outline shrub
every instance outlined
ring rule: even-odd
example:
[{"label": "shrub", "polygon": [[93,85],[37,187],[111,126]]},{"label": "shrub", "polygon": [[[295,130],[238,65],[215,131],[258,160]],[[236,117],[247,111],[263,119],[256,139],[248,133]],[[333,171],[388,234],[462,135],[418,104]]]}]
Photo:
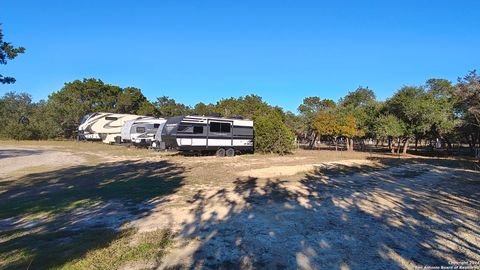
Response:
[{"label": "shrub", "polygon": [[293,149],[294,145],[294,136],[290,129],[286,126],[282,120],[281,115],[274,111],[272,111],[264,115],[258,116],[254,118],[255,142],[255,150],[264,153],[277,153],[282,155],[288,153]]}]

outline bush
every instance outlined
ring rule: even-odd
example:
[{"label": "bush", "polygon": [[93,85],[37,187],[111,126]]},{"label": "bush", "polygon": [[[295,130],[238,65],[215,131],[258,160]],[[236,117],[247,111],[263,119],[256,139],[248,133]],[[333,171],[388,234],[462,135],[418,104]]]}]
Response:
[{"label": "bush", "polygon": [[282,155],[288,153],[293,149],[294,145],[294,136],[290,129],[286,126],[282,120],[281,116],[275,110],[264,115],[258,116],[254,118],[255,142],[255,150],[264,153],[277,153]]}]

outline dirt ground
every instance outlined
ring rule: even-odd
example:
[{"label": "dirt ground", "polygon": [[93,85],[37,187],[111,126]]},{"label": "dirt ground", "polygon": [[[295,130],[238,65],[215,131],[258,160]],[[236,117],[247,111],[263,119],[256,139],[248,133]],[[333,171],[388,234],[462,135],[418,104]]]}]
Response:
[{"label": "dirt ground", "polygon": [[[0,144],[0,232],[16,232],[0,236],[0,251],[4,256],[25,249],[25,257],[7,260],[0,267],[14,268],[33,256],[39,268],[43,254],[24,248],[25,235],[36,236],[66,230],[75,232],[101,228],[119,232],[132,229],[142,234],[164,228],[173,231],[173,243],[161,260],[128,262],[126,268],[224,269],[413,269],[418,266],[433,266],[466,265],[479,270],[480,252],[480,172],[474,170],[469,161],[421,158],[416,156],[399,157],[380,154],[298,150],[292,155],[283,156],[265,155],[245,155],[232,158],[192,157],[110,146],[61,142],[23,144],[5,142]],[[59,268],[73,259],[80,259],[91,250],[98,249],[98,243],[52,265]],[[48,245],[61,245],[70,238],[49,236]]]}]

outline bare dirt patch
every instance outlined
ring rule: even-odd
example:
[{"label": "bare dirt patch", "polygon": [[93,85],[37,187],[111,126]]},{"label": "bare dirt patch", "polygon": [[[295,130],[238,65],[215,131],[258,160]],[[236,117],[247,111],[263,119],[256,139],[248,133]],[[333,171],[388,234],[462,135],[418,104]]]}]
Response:
[{"label": "bare dirt patch", "polygon": [[213,269],[239,267],[249,269],[261,268],[300,269],[336,268],[351,269],[363,268],[374,269],[410,269],[420,265],[448,265],[449,261],[480,261],[480,193],[478,188],[480,176],[478,172],[420,163],[413,163],[399,166],[358,171],[358,164],[352,164],[352,173],[347,175],[335,173],[335,169],[346,170],[345,164],[330,165],[327,169],[333,172],[330,176],[319,170],[310,172],[303,176],[280,179],[239,178],[229,187],[218,188],[211,186],[197,191],[191,200],[183,203],[173,201],[161,204],[148,216],[129,224],[139,229],[149,231],[163,226],[174,229],[178,234],[177,245],[164,259],[160,268],[176,267],[194,269],[209,268]]},{"label": "bare dirt patch", "polygon": [[[200,157],[187,157],[142,150],[130,150],[99,145],[95,162],[64,163],[59,167],[32,172],[32,167],[25,167],[10,172],[8,181],[0,182],[0,263],[0,267],[26,268],[34,257],[32,268],[42,268],[46,264],[56,267],[84,260],[96,266],[97,259],[108,255],[118,236],[127,230],[145,234],[166,229],[175,232],[175,244],[163,259],[128,262],[118,267],[208,269],[255,268],[289,269],[410,269],[418,265],[448,265],[449,261],[480,261],[480,173],[463,168],[451,160],[438,160],[410,157],[403,159],[366,153],[340,153],[325,151],[297,151],[289,156],[259,155],[245,155],[232,158]],[[56,142],[50,149],[47,143],[25,149],[10,146],[10,152],[0,152],[0,161],[12,159],[23,161],[34,157],[39,161],[51,152],[83,157],[96,149],[94,144]],[[106,247],[105,252],[98,256],[99,247]],[[141,242],[133,244],[144,250]],[[156,247],[146,248],[155,253]],[[39,166],[31,160],[30,166]],[[65,255],[60,250],[69,250]]]},{"label": "bare dirt patch", "polygon": [[264,168],[247,170],[245,171],[238,172],[239,176],[247,177],[266,178],[272,178],[286,176],[290,176],[315,170],[324,168],[333,167],[337,165],[352,166],[358,166],[372,163],[372,161],[363,159],[361,160],[348,160],[332,162],[326,162],[318,164],[287,165],[281,166],[272,166]]},{"label": "bare dirt patch", "polygon": [[50,167],[50,168],[81,164],[86,160],[83,157],[67,152],[52,151],[35,149],[19,148],[8,148],[0,147],[0,176],[4,176],[16,171],[24,170],[33,167]]}]

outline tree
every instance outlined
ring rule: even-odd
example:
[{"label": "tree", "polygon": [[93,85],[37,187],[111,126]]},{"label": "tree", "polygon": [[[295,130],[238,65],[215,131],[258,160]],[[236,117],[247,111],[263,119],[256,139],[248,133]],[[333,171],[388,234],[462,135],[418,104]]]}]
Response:
[{"label": "tree", "polygon": [[393,97],[386,102],[386,113],[395,115],[398,118],[403,122],[405,126],[404,133],[402,137],[403,145],[404,143],[403,153],[407,152],[410,140],[413,138],[422,138],[430,131],[432,126],[435,122],[435,105],[432,99],[426,93],[423,87],[405,86],[395,93]]},{"label": "tree", "polygon": [[303,103],[297,108],[300,114],[304,123],[305,131],[305,135],[309,140],[309,147],[312,148],[316,140],[318,135],[313,124],[313,122],[318,112],[322,111],[326,111],[333,110],[336,106],[335,102],[329,99],[325,99],[321,100],[320,97],[305,97]]},{"label": "tree", "polygon": [[159,116],[164,117],[187,115],[191,113],[191,108],[188,106],[181,103],[177,103],[174,99],[170,98],[167,96],[162,96],[157,98],[157,101],[153,103],[157,110],[159,114]]},{"label": "tree", "polygon": [[376,101],[376,97],[373,91],[367,87],[365,88],[361,86],[354,91],[349,92],[346,96],[340,99],[339,103],[341,106],[348,107],[350,106],[354,108],[361,107],[366,107],[370,105],[371,103],[375,103]]},{"label": "tree", "polygon": [[71,138],[75,136],[79,124],[83,116],[92,112],[102,112],[127,113],[145,115],[156,115],[158,114],[155,108],[146,98],[142,93],[140,89],[132,87],[121,88],[110,84],[106,84],[102,81],[94,78],[76,80],[65,84],[63,88],[58,91],[51,94],[45,105],[45,116],[52,124],[52,130],[58,130],[57,137]]},{"label": "tree", "polygon": [[[447,143],[448,150],[451,150],[451,141],[455,136],[453,133],[455,127],[458,123],[456,116],[455,118],[454,107],[456,102],[456,98],[454,95],[455,88],[450,81],[442,79],[429,79],[426,83],[425,87],[427,96],[426,98],[432,106],[431,120],[432,124],[429,134],[432,138],[443,138]],[[416,138],[415,145],[415,149],[417,148],[418,138]]]},{"label": "tree", "polygon": [[302,136],[304,132],[304,124],[302,121],[301,117],[293,113],[294,112],[287,111],[285,114],[285,121],[284,121],[288,128],[292,131],[295,136],[295,141],[298,141],[298,138]]},{"label": "tree", "polygon": [[25,139],[32,139],[34,133],[31,125],[30,124],[30,120],[34,107],[30,94],[22,93],[8,92],[0,100],[0,122],[2,126],[0,130],[0,137],[3,138],[20,140]]},{"label": "tree", "polygon": [[202,116],[211,115],[215,113],[215,106],[212,104],[208,104],[208,105],[202,102],[198,102],[194,107],[192,111],[193,114]]},{"label": "tree", "polygon": [[338,133],[340,136],[344,136],[346,138],[347,148],[348,151],[353,151],[353,145],[354,147],[353,141],[354,137],[359,137],[364,136],[364,132],[357,125],[357,121],[355,117],[351,114],[347,113],[348,114],[343,115],[339,113],[336,118]]},{"label": "tree", "polygon": [[218,102],[215,106],[215,112],[216,112],[225,117],[240,116],[251,119],[258,115],[269,113],[273,108],[273,107],[264,102],[260,96],[251,94],[253,95],[248,95],[237,98],[233,98],[223,99]]},{"label": "tree", "polygon": [[464,77],[459,79],[454,91],[455,96],[458,98],[456,105],[456,111],[461,117],[463,121],[462,127],[465,134],[470,137],[470,146],[475,147],[476,143],[480,144],[480,78],[475,69]]},{"label": "tree", "polygon": [[[0,64],[5,65],[7,64],[7,60],[12,60],[18,56],[18,54],[22,54],[25,52],[25,48],[21,47],[15,47],[10,43],[3,40],[4,36],[3,34],[3,30],[0,23]],[[0,83],[5,84],[10,84],[15,82],[15,79],[12,77],[4,77],[4,76],[0,74]]]},{"label": "tree", "polygon": [[74,137],[81,119],[86,114],[92,112],[116,112],[116,106],[119,94],[123,91],[120,87],[106,84],[99,80],[91,78],[91,79],[76,80],[69,83],[65,83],[63,88],[58,91],[50,95],[46,105],[47,109],[47,117],[51,118],[56,124],[62,132],[58,136],[69,138]]},{"label": "tree", "polygon": [[142,94],[140,89],[133,87],[127,87],[121,90],[118,95],[117,100],[115,107],[115,111],[119,113],[136,114],[139,110],[142,105],[147,101],[147,98]]},{"label": "tree", "polygon": [[292,150],[293,146],[293,133],[289,129],[282,121],[281,115],[276,112],[272,110],[271,112],[255,117],[254,125],[255,135],[255,150],[264,153],[276,153],[282,155],[288,153]]},{"label": "tree", "polygon": [[345,97],[341,98],[339,102],[339,106],[342,110],[349,114],[354,115],[358,126],[362,127],[367,136],[374,137],[373,130],[373,126],[375,122],[378,117],[380,110],[380,104],[376,101],[376,97],[373,91],[367,87],[368,88],[364,88],[360,86],[355,90],[348,93]]},{"label": "tree", "polygon": [[313,126],[315,127],[317,133],[321,135],[322,136],[328,136],[333,138],[333,141],[335,145],[335,149],[337,152],[337,139],[340,133],[340,131],[337,119],[335,115],[331,112],[319,111],[313,122]]},{"label": "tree", "polygon": [[[389,142],[399,141],[402,136],[404,135],[405,131],[405,126],[403,122],[394,115],[389,114],[387,115],[380,115],[374,126],[374,132],[379,139],[390,139]],[[389,143],[389,146],[393,154],[394,150],[394,145]],[[400,144],[398,144],[398,151],[400,151]]]},{"label": "tree", "polygon": [[136,114],[140,115],[151,116],[155,116],[159,115],[159,114],[156,108],[150,101],[146,100],[140,104],[140,105],[137,111],[136,110]]}]

